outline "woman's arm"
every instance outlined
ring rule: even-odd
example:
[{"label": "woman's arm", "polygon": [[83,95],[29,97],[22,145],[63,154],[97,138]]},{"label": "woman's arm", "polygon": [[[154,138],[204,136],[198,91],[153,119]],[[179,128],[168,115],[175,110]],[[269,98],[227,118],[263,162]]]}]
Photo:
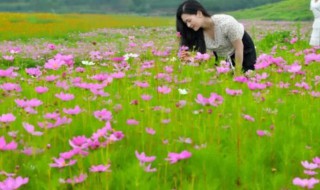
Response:
[{"label": "woman's arm", "polygon": [[232,44],[235,49],[235,75],[238,76],[242,74],[243,55],[243,51],[244,47],[243,43],[241,39],[238,39],[234,41],[233,40]]}]

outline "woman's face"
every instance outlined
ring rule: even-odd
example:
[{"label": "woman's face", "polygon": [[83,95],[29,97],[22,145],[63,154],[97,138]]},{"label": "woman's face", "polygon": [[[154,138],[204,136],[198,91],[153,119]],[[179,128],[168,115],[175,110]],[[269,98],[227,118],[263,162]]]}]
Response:
[{"label": "woman's face", "polygon": [[204,17],[202,16],[202,12],[200,11],[198,11],[197,14],[189,14],[183,13],[181,16],[182,21],[188,26],[186,27],[193,29],[194,31],[198,31],[202,26],[202,22]]}]

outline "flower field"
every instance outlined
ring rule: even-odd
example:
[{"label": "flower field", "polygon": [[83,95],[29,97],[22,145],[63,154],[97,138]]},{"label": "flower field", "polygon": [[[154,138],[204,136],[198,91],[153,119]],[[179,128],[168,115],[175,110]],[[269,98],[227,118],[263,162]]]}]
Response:
[{"label": "flower field", "polygon": [[240,76],[233,76],[228,64],[223,60],[215,67],[213,55],[194,53],[191,61],[185,62],[179,60],[178,38],[173,26],[106,28],[94,29],[88,32],[74,32],[63,38],[36,38],[25,41],[17,40],[0,42],[0,49],[0,189],[64,190],[114,189],[179,189],[183,190],[200,189],[251,189],[320,189],[320,129],[319,125],[320,109],[320,49],[308,45],[311,23],[300,23],[243,21],[246,28],[255,40],[258,54],[256,70]]}]

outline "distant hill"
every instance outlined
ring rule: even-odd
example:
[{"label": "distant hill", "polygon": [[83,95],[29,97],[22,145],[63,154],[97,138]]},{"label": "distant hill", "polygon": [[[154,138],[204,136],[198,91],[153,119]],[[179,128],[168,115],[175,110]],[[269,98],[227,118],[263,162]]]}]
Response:
[{"label": "distant hill", "polygon": [[282,0],[284,1],[269,4],[249,9],[245,9],[237,11],[232,12],[228,12],[228,14],[232,15],[238,19],[243,19],[266,20],[276,20],[299,21],[306,21],[313,20],[313,16],[311,11],[310,10],[310,0]]}]

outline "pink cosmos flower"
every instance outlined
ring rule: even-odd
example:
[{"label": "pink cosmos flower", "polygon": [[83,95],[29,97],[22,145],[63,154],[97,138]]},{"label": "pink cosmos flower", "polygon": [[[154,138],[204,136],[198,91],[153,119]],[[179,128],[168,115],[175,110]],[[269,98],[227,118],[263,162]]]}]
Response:
[{"label": "pink cosmos flower", "polygon": [[54,163],[50,163],[49,166],[55,168],[63,168],[67,166],[71,166],[75,164],[78,161],[76,160],[70,160],[69,162],[65,162],[67,161],[63,158],[52,158],[54,159]]},{"label": "pink cosmos flower", "polygon": [[297,63],[295,64],[291,64],[293,65],[288,66],[287,71],[290,73],[297,73],[301,71],[302,66]]},{"label": "pink cosmos flower", "polygon": [[27,74],[33,76],[34,77],[38,77],[42,75],[42,73],[40,69],[38,68],[26,68],[25,70]]},{"label": "pink cosmos flower", "polygon": [[206,61],[210,59],[210,55],[206,53],[203,54],[199,52],[198,51],[195,57],[195,60],[202,61]]},{"label": "pink cosmos flower", "polygon": [[280,81],[279,85],[278,83],[279,88],[289,88],[290,83],[289,85],[289,83],[285,83],[281,81]]},{"label": "pink cosmos flower", "polygon": [[241,89],[239,90],[234,90],[227,88],[226,89],[226,93],[233,96],[237,96],[242,94],[242,90]]},{"label": "pink cosmos flower", "polygon": [[162,94],[167,94],[171,92],[171,88],[170,88],[166,86],[158,86],[158,92]]},{"label": "pink cosmos flower", "polygon": [[101,121],[111,121],[112,117],[112,113],[109,111],[105,109],[101,109],[103,110],[98,110],[94,112],[94,114],[95,118],[96,118]]},{"label": "pink cosmos flower", "polygon": [[47,48],[51,50],[55,50],[56,48],[57,47],[53,44],[49,43],[47,46]]},{"label": "pink cosmos flower", "polygon": [[246,83],[250,80],[246,77],[244,76],[238,76],[234,78],[234,81],[242,83]]},{"label": "pink cosmos flower", "polygon": [[44,116],[45,119],[49,119],[58,120],[56,119],[60,117],[60,113],[58,112],[53,112],[51,113],[46,113]]},{"label": "pink cosmos flower", "polygon": [[73,115],[77,115],[78,114],[82,111],[80,107],[77,105],[76,104],[75,108],[68,109],[64,108],[63,107],[63,112],[67,114]]},{"label": "pink cosmos flower", "polygon": [[256,120],[254,118],[249,115],[243,114],[243,118],[249,121],[253,122]]},{"label": "pink cosmos flower", "polygon": [[25,99],[15,99],[16,104],[20,107],[22,108],[31,107],[37,107],[41,105],[42,105],[42,101],[34,98],[34,99],[27,100]]},{"label": "pink cosmos flower", "polygon": [[152,162],[157,158],[154,156],[146,156],[144,152],[143,152],[140,154],[136,149],[135,154],[136,156],[140,162],[140,164],[142,164],[148,162]]},{"label": "pink cosmos flower", "polygon": [[151,168],[151,164],[148,164],[148,165],[144,167],[144,170],[147,172],[155,172],[158,170],[155,168]]},{"label": "pink cosmos flower", "polygon": [[78,136],[74,137],[70,140],[69,141],[70,146],[74,148],[79,148],[83,149],[88,147],[88,145],[89,139],[84,136]]},{"label": "pink cosmos flower", "polygon": [[12,62],[14,60],[14,56],[12,55],[6,55],[2,56],[4,60],[6,60]]},{"label": "pink cosmos flower", "polygon": [[12,122],[16,120],[16,117],[11,113],[7,113],[9,114],[2,114],[0,117],[0,122],[5,123],[7,124]]},{"label": "pink cosmos flower", "polygon": [[52,82],[59,78],[59,76],[53,75],[49,75],[45,77],[45,80],[48,82]]},{"label": "pink cosmos flower", "polygon": [[48,90],[48,88],[47,87],[39,86],[35,88],[35,90],[38,94],[42,94],[47,92]]},{"label": "pink cosmos flower", "polygon": [[320,92],[313,91],[309,93],[311,96],[316,97],[320,97]]},{"label": "pink cosmos flower", "polygon": [[21,92],[22,90],[19,84],[11,83],[2,83],[4,84],[0,85],[0,89],[3,89],[5,91],[12,91]]},{"label": "pink cosmos flower", "polygon": [[61,183],[70,184],[76,184],[81,183],[86,180],[87,176],[87,174],[81,174],[78,176],[74,176],[73,178],[63,179],[59,179],[60,184]]},{"label": "pink cosmos flower", "polygon": [[6,141],[4,137],[2,135],[0,138],[0,150],[5,150],[3,151],[9,150],[13,150],[17,149],[18,144],[14,141],[9,142],[11,143],[6,143]]},{"label": "pink cosmos flower", "polygon": [[15,73],[13,68],[11,67],[9,68],[4,70],[0,69],[0,77],[12,77],[12,78],[16,76],[18,74],[16,73]]},{"label": "pink cosmos flower", "polygon": [[173,164],[181,160],[183,160],[191,157],[192,156],[191,152],[185,150],[180,153],[173,153],[175,152],[168,153],[168,157],[165,159],[167,160],[172,164]]},{"label": "pink cosmos flower", "polygon": [[143,82],[137,81],[136,80],[135,85],[142,88],[145,88],[149,87],[149,83],[147,82]]},{"label": "pink cosmos flower", "polygon": [[221,104],[222,104],[223,100],[222,96],[219,95],[215,93],[211,93],[209,98],[202,97],[204,96],[200,94],[197,95],[196,102],[204,106],[209,105],[215,106],[216,107]]},{"label": "pink cosmos flower", "polygon": [[152,96],[146,94],[142,94],[144,95],[141,95],[141,98],[146,101],[148,101],[152,99]]},{"label": "pink cosmos flower", "polygon": [[266,88],[268,86],[265,84],[254,82],[249,81],[248,83],[247,81],[247,84],[250,90],[261,90]]},{"label": "pink cosmos flower", "polygon": [[45,69],[58,70],[61,66],[65,64],[63,60],[57,59],[50,59],[45,63],[44,67]]},{"label": "pink cosmos flower", "polygon": [[34,126],[25,122],[23,122],[23,126],[29,134],[36,136],[40,136],[43,135],[43,132],[37,131],[35,131]]},{"label": "pink cosmos flower", "polygon": [[56,94],[55,95],[56,97],[63,101],[68,101],[73,100],[75,96],[73,94],[69,94],[61,92],[62,93]]},{"label": "pink cosmos flower", "polygon": [[302,161],[301,163],[304,168],[309,170],[313,170],[317,168],[318,168],[318,164],[312,163],[307,162],[309,161]]},{"label": "pink cosmos flower", "polygon": [[152,128],[148,128],[147,126],[146,131],[147,133],[151,135],[153,135],[157,132]]},{"label": "pink cosmos flower", "polygon": [[134,119],[128,119],[127,122],[128,125],[138,125],[139,123],[140,122]]},{"label": "pink cosmos flower", "polygon": [[319,169],[320,167],[320,157],[317,157],[313,158],[313,161],[314,163],[319,165]]},{"label": "pink cosmos flower", "polygon": [[180,102],[176,103],[176,107],[179,108],[181,108],[185,106],[187,102],[185,101],[187,100],[180,100],[178,101]]},{"label": "pink cosmos flower", "polygon": [[313,189],[315,184],[319,183],[319,180],[314,178],[306,179],[302,179],[297,177],[293,179],[293,184],[297,186],[299,186],[303,188],[309,189]]},{"label": "pink cosmos flower", "polygon": [[111,172],[111,170],[109,170],[109,169],[111,165],[109,164],[105,165],[92,165],[90,168],[90,172]]},{"label": "pink cosmos flower", "polygon": [[112,73],[111,76],[111,77],[116,79],[120,79],[125,77],[125,73],[123,72],[114,72],[116,73]]},{"label": "pink cosmos flower", "polygon": [[317,174],[319,174],[313,170],[304,170],[304,174],[311,176],[313,176]]},{"label": "pink cosmos flower", "polygon": [[115,131],[109,136],[109,140],[114,141],[118,141],[124,138],[125,136],[122,131]]},{"label": "pink cosmos flower", "polygon": [[15,178],[9,177],[3,181],[1,182],[0,183],[0,189],[3,190],[15,190],[20,188],[20,186],[21,186],[28,183],[29,179],[28,177],[24,178],[20,176],[19,176]]}]

